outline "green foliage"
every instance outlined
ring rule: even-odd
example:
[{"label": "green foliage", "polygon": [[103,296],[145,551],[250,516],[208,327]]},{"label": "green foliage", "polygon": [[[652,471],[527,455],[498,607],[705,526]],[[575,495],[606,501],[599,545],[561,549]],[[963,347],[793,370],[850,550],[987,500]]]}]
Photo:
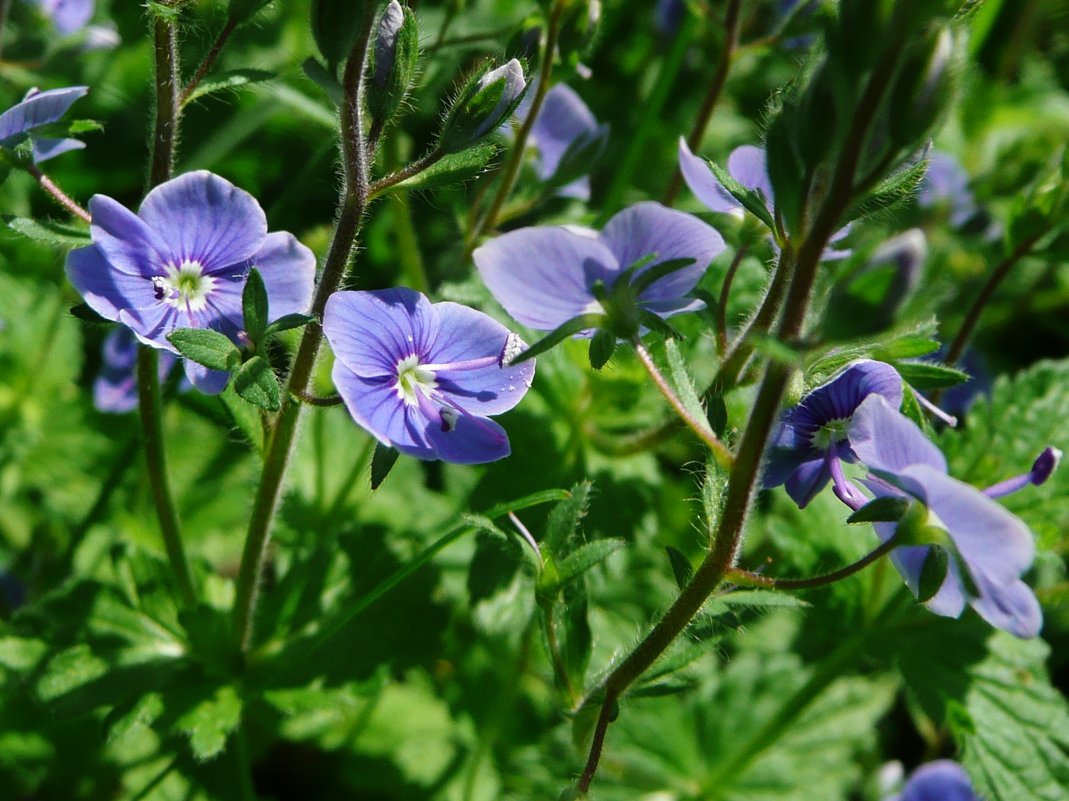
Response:
[{"label": "green foliage", "polygon": [[267,70],[249,69],[236,69],[217,74],[202,81],[185,100],[187,104],[206,96],[217,93],[236,90],[249,86],[266,82],[277,78],[275,74]]},{"label": "green foliage", "polygon": [[422,190],[451,186],[472,180],[485,171],[499,152],[499,147],[493,142],[480,144],[461,152],[444,155],[428,168],[394,185],[393,189]]},{"label": "green foliage", "polygon": [[168,339],[182,355],[210,369],[226,371],[232,370],[241,364],[241,353],[227,336],[211,329],[201,328],[179,328],[168,334]]},{"label": "green foliage", "polygon": [[233,375],[234,390],[239,396],[253,405],[266,411],[277,411],[281,405],[281,389],[276,375],[269,362],[261,356],[253,356],[236,370]]}]

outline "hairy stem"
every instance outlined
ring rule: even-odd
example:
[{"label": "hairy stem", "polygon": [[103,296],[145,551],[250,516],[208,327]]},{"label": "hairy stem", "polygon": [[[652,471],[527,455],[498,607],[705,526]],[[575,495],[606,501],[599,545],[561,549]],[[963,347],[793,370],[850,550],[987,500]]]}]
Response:
[{"label": "hairy stem", "polygon": [[[234,613],[235,636],[242,651],[247,652],[251,642],[253,620],[260,577],[268,546],[271,525],[277,505],[302,406],[297,398],[308,395],[314,367],[323,336],[321,325],[312,324],[305,327],[291,370],[281,408],[266,446],[266,453],[245,543],[238,577]],[[369,199],[368,156],[363,138],[362,101],[365,65],[374,15],[365,12],[363,27],[347,63],[344,77],[345,101],[341,110],[342,147],[345,179],[337,223],[324,268],[313,299],[311,314],[321,320],[328,299],[339,287],[346,273],[352,251],[361,227],[364,213]]]},{"label": "hairy stem", "polygon": [[[178,96],[179,90],[179,67],[177,41],[177,26],[161,15],[156,18],[154,25],[154,54],[156,97],[156,111],[149,179],[149,189],[170,179],[173,169],[181,109]],[[161,0],[161,5],[176,7],[176,0]]]},{"label": "hairy stem", "polygon": [[529,110],[517,133],[497,191],[486,213],[480,217],[468,235],[462,261],[467,262],[483,233],[493,229],[500,213],[515,184],[523,158],[526,144],[549,89],[561,17],[565,4],[560,0],[555,0],[548,22],[547,33],[535,95]]},{"label": "hairy stem", "polygon": [[71,214],[87,223],[91,223],[91,216],[85,209],[59,188],[57,184],[40,170],[36,165],[31,164],[26,167],[27,172],[37,181],[40,186]]},{"label": "hairy stem", "polygon": [[191,79],[182,90],[178,100],[180,108],[186,104],[195,90],[213,67],[227,41],[240,22],[235,18],[230,16],[213,43]]},{"label": "hairy stem", "polygon": [[733,568],[727,572],[726,578],[736,583],[751,586],[779,590],[800,590],[816,588],[837,582],[854,574],[875,562],[892,551],[898,544],[893,538],[886,541],[857,561],[832,572],[803,579],[795,579],[775,578],[745,570]]},{"label": "hairy stem", "polygon": [[[703,137],[726,81],[738,43],[741,0],[730,0],[724,21],[725,39],[711,84],[702,104],[697,118],[687,140],[689,148],[694,152],[699,148]],[[682,186],[682,174],[677,163],[671,180],[662,199],[664,205],[671,206]]]},{"label": "hairy stem", "polygon": [[446,154],[438,148],[434,148],[431,152],[400,169],[370,184],[368,191],[369,199],[374,199],[395,185],[424,171],[439,161]]},{"label": "hairy stem", "polygon": [[183,602],[187,605],[195,604],[196,596],[191,573],[181,538],[176,510],[167,479],[165,451],[163,442],[162,403],[158,375],[158,353],[156,349],[141,344],[139,351],[137,366],[137,379],[140,420],[143,434],[143,444],[154,502],[168,559],[177,581]]},{"label": "hairy stem", "polygon": [[697,419],[691,414],[660,371],[649,352],[637,337],[632,343],[639,358],[650,377],[680,418],[712,452],[720,467],[730,470],[734,459],[726,445],[717,437],[706,421]]},{"label": "hairy stem", "polygon": [[728,347],[727,330],[727,307],[733,282],[739,268],[748,250],[748,246],[742,245],[738,249],[725,275],[718,299],[718,306],[716,310],[716,336],[718,350],[721,356],[725,355]]}]

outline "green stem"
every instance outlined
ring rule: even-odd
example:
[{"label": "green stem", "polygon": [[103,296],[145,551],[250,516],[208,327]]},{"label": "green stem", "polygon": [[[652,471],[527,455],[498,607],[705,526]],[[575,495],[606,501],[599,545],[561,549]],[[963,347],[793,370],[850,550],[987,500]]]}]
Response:
[{"label": "green stem", "polygon": [[739,268],[748,250],[748,245],[740,245],[725,275],[718,300],[718,306],[716,310],[716,335],[718,351],[722,357],[726,354],[728,346],[727,329],[727,307],[733,282]]},{"label": "green stem", "polygon": [[190,569],[181,539],[176,510],[167,479],[161,409],[162,403],[158,375],[158,351],[142,344],[139,348],[137,368],[137,379],[140,420],[143,434],[143,444],[154,502],[168,559],[174,572],[185,605],[193,605],[197,600]]},{"label": "green stem", "polygon": [[[725,39],[714,75],[708,91],[704,99],[697,118],[688,138],[688,145],[693,153],[699,149],[703,137],[726,81],[738,43],[741,0],[730,0],[726,13],[724,25]],[[677,162],[671,180],[662,199],[664,205],[671,206],[682,186],[682,175]]]},{"label": "green stem", "polygon": [[210,71],[230,36],[240,23],[236,18],[230,17],[211,46],[205,57],[198,67],[194,75],[182,90],[177,104],[181,107],[187,103],[195,90]]},{"label": "green stem", "polygon": [[91,223],[91,216],[85,209],[64,192],[60,188],[54,181],[44,174],[36,165],[30,164],[25,168],[44,190],[72,215],[87,223]]},{"label": "green stem", "polygon": [[515,184],[523,158],[526,144],[550,87],[550,83],[561,19],[565,4],[562,0],[556,0],[553,5],[548,22],[546,41],[542,54],[541,67],[535,94],[530,108],[517,133],[497,191],[486,213],[479,218],[468,235],[462,261],[467,262],[483,233],[494,228],[503,207]]},{"label": "green stem", "polygon": [[749,571],[733,568],[727,572],[726,579],[736,583],[751,586],[777,590],[800,590],[816,588],[831,584],[853,575],[891,552],[898,544],[893,537],[855,562],[829,573],[802,579],[788,579],[771,577]]},{"label": "green stem", "polygon": [[[149,189],[170,179],[173,168],[181,109],[178,96],[180,82],[179,76],[177,40],[177,28],[162,15],[156,18],[154,25],[154,51],[156,102],[156,111],[149,179]],[[160,0],[161,5],[173,8],[177,5],[176,0]]]},{"label": "green stem", "polygon": [[[271,527],[302,407],[297,398],[309,394],[313,370],[323,337],[321,325],[305,326],[287,384],[287,389],[270,438],[265,444],[265,458],[250,520],[238,575],[234,612],[235,635],[241,651],[247,652],[250,646],[259,581],[266,555]],[[368,157],[363,139],[362,101],[365,64],[374,15],[365,11],[362,30],[347,62],[344,79],[346,101],[341,110],[342,146],[345,178],[339,215],[324,269],[314,296],[311,315],[321,320],[328,299],[342,284],[369,198]]]},{"label": "green stem", "polygon": [[411,212],[409,193],[403,189],[394,194],[393,220],[398,256],[401,266],[401,274],[408,287],[427,294],[430,290],[430,282],[426,273]]},{"label": "green stem", "polygon": [[547,603],[543,608],[543,624],[545,631],[547,650],[549,654],[554,673],[557,679],[558,686],[565,691],[570,706],[576,701],[576,691],[563,661],[556,632],[556,624],[553,603]]}]

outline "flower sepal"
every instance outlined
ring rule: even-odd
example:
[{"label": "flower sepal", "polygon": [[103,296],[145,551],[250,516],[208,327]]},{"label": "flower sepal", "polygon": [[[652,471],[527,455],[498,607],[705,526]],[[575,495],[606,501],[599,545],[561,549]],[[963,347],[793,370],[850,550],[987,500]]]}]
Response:
[{"label": "flower sepal", "polygon": [[515,366],[547,351],[560,342],[570,337],[587,331],[600,329],[607,323],[608,319],[607,315],[598,313],[588,313],[569,319],[545,336],[507,362],[511,366]]},{"label": "flower sepal", "polygon": [[468,149],[499,128],[513,113],[521,101],[526,90],[526,83],[523,68],[517,59],[513,59],[498,68],[473,74],[461,89],[456,100],[447,113],[439,140],[439,149],[445,153],[454,153]]},{"label": "flower sepal", "polygon": [[938,547],[932,547],[927,550],[919,575],[917,587],[917,598],[922,603],[926,603],[932,599],[944,585],[949,568],[949,556],[946,549]]},{"label": "flower sepal", "polygon": [[916,499],[908,504],[895,529],[895,538],[899,546],[929,546],[952,547],[952,542],[946,529],[926,505]]}]

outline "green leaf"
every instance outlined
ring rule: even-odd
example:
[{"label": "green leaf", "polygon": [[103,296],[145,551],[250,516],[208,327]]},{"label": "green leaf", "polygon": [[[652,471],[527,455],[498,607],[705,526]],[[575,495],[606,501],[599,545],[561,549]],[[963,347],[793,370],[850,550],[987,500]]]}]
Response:
[{"label": "green leaf", "polygon": [[239,21],[247,20],[271,2],[273,0],[230,0],[228,8],[228,15],[233,18]]},{"label": "green leaf", "polygon": [[584,542],[579,525],[588,512],[592,485],[588,480],[575,485],[567,497],[555,506],[549,514],[544,545],[545,549],[557,559],[563,559]]},{"label": "green leaf", "polygon": [[378,441],[373,454],[371,468],[371,489],[376,490],[380,487],[396,463],[400,455],[399,451]]},{"label": "green leaf", "polygon": [[715,437],[702,404],[698,393],[676,341],[668,338],[665,342],[665,349],[673,385],[681,402],[688,413],[707,433],[711,437]]},{"label": "green leaf", "polygon": [[941,344],[935,339],[929,337],[905,335],[892,340],[875,348],[871,354],[874,359],[881,361],[891,362],[902,359],[915,358],[927,355],[936,352]]},{"label": "green leaf", "polygon": [[242,702],[236,690],[228,684],[217,688],[212,696],[201,701],[177,720],[176,727],[189,736],[190,746],[196,759],[200,761],[209,760],[217,756],[224,750],[227,738],[240,724],[242,708]]},{"label": "green leaf", "polygon": [[345,60],[353,47],[365,14],[370,13],[368,0],[312,0],[311,9],[311,25],[314,41],[326,60],[330,69],[335,72],[338,65]]},{"label": "green leaf", "polygon": [[666,546],[666,550],[677,586],[681,590],[688,584],[693,574],[693,566],[690,561],[683,552],[673,546]]},{"label": "green leaf", "polygon": [[618,550],[626,546],[626,541],[619,539],[599,539],[580,547],[563,559],[558,561],[559,581],[562,586],[584,574],[603,561]]},{"label": "green leaf", "polygon": [[47,220],[41,221],[7,214],[0,216],[8,228],[28,238],[51,245],[67,249],[74,247],[85,246],[91,242],[87,226],[72,224],[59,223]]},{"label": "green leaf", "polygon": [[749,211],[771,230],[775,230],[775,225],[772,217],[766,205],[766,200],[761,192],[743,187],[740,183],[733,178],[730,173],[711,160],[706,160],[710,169],[719,183]]},{"label": "green leaf", "polygon": [[258,269],[254,267],[249,271],[242,296],[243,317],[245,330],[252,342],[259,346],[263,345],[263,338],[267,327],[268,309],[268,300],[267,291],[262,277]]},{"label": "green leaf", "polygon": [[492,143],[484,143],[457,153],[445,155],[428,168],[396,184],[387,191],[402,190],[424,190],[459,184],[475,178],[485,170],[499,151],[498,146]]},{"label": "green leaf", "polygon": [[281,405],[281,392],[277,377],[269,362],[261,356],[253,356],[233,374],[234,391],[242,398],[257,407],[269,411],[277,411]]},{"label": "green leaf", "polygon": [[892,364],[905,381],[919,390],[930,390],[951,387],[968,381],[970,377],[968,373],[953,367],[933,362],[905,361],[896,361]]},{"label": "green leaf", "polygon": [[167,338],[177,349],[181,355],[212,370],[231,371],[241,362],[241,353],[231,340],[223,334],[211,329],[189,328],[180,328],[171,332]]},{"label": "green leaf", "polygon": [[344,101],[344,90],[334,73],[315,58],[310,57],[303,62],[302,68],[308,78],[323,90],[336,106],[341,106]]},{"label": "green leaf", "polygon": [[658,280],[696,263],[694,258],[678,258],[664,261],[657,264],[644,272],[631,282],[632,289],[636,294],[640,294]]},{"label": "green leaf", "polygon": [[[104,659],[94,653],[90,646],[83,643],[60,652],[51,658],[36,686],[38,695],[44,702],[50,702],[86,685],[103,676],[108,672],[108,664]],[[100,698],[100,703],[106,703],[108,698]]]},{"label": "green leaf", "polygon": [[850,515],[847,519],[847,523],[894,522],[899,520],[905,513],[910,503],[906,499],[887,496],[874,499]]},{"label": "green leaf", "polygon": [[590,329],[598,329],[609,320],[605,314],[583,314],[567,321],[512,359],[510,364],[514,366],[548,350],[555,345],[571,336]]},{"label": "green leaf", "polygon": [[847,212],[846,219],[855,219],[889,210],[913,198],[927,170],[929,160],[923,159],[887,177]]},{"label": "green leaf", "polygon": [[268,81],[277,77],[273,72],[256,69],[242,68],[226,71],[205,79],[199,84],[185,101],[184,106],[204,96],[225,91],[232,91],[243,87]]},{"label": "green leaf", "polygon": [[285,331],[305,326],[311,323],[316,322],[317,318],[313,316],[299,313],[294,313],[280,317],[266,327],[265,335],[271,335]]}]

